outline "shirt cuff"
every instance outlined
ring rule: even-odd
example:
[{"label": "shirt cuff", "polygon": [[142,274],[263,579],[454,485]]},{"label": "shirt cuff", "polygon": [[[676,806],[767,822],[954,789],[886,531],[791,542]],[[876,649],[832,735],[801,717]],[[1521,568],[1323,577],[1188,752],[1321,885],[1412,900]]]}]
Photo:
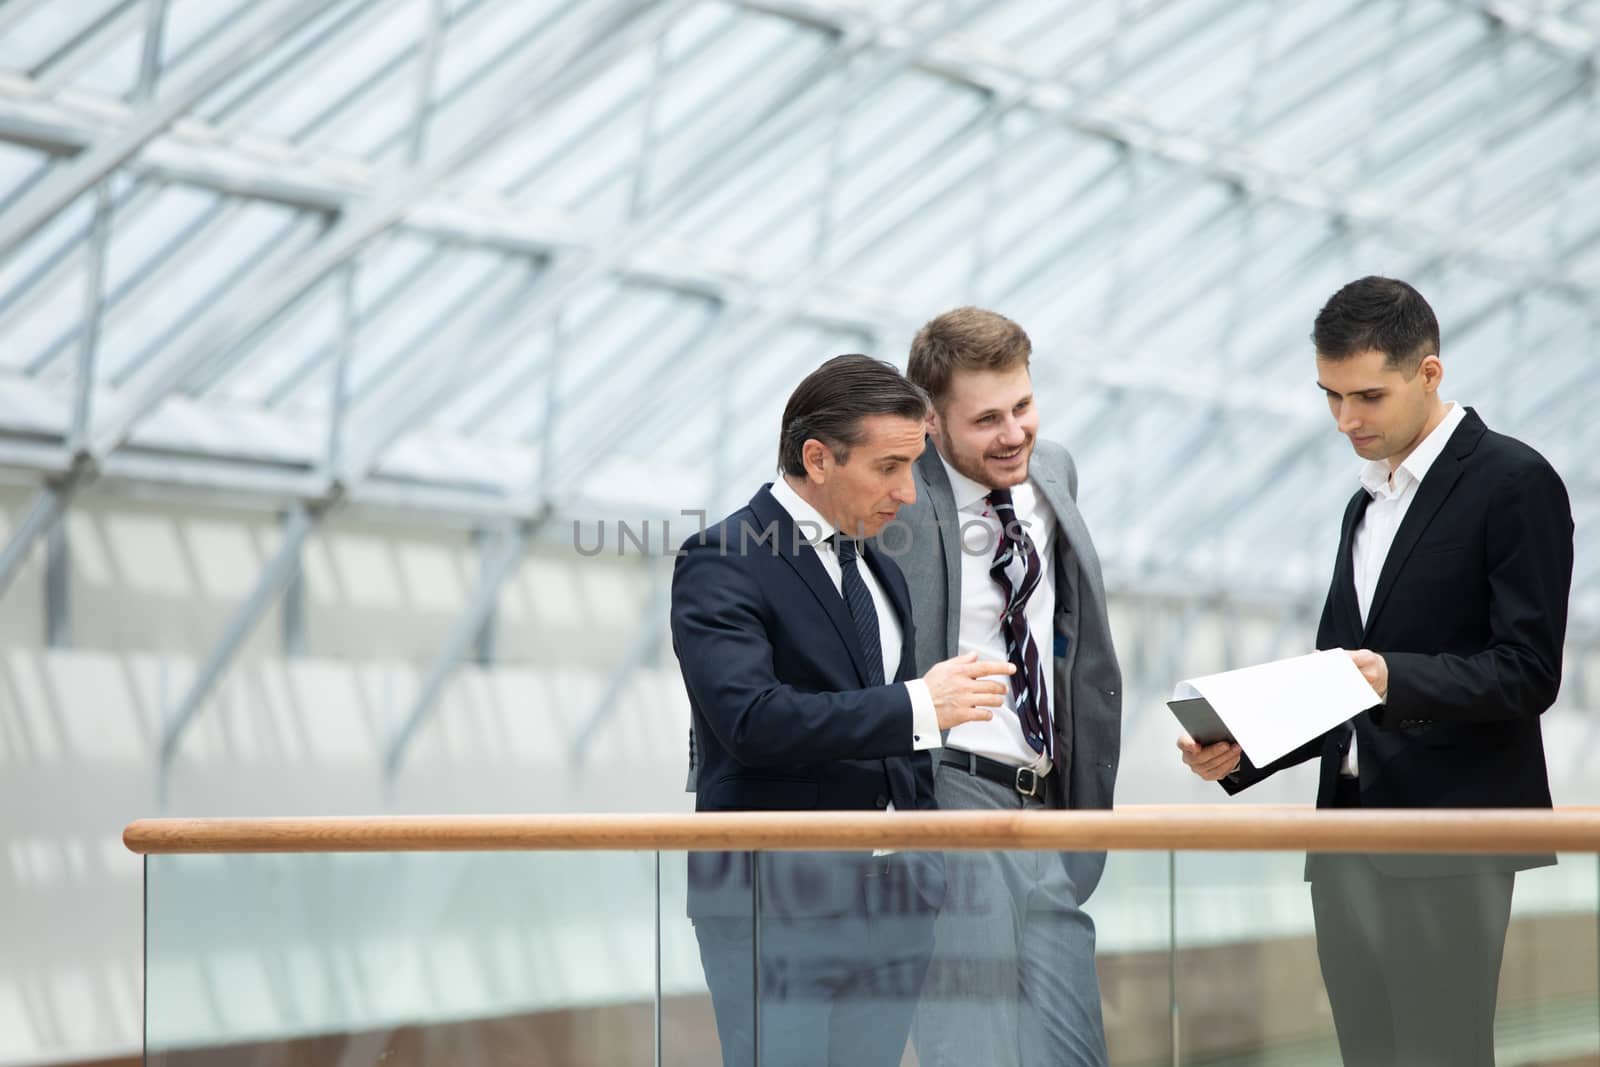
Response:
[{"label": "shirt cuff", "polygon": [[913,751],[921,751],[942,746],[942,741],[937,715],[930,692],[925,681],[921,679],[914,679],[905,683],[910,696],[912,707],[912,733]]}]

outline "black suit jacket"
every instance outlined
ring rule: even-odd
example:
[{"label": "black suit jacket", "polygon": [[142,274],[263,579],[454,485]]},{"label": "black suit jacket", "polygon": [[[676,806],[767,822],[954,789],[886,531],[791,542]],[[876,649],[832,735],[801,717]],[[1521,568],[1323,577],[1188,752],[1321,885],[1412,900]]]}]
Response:
[{"label": "black suit jacket", "polygon": [[[744,508],[685,543],[673,573],[671,621],[673,643],[688,693],[698,751],[696,809],[702,811],[765,810],[823,810],[930,809],[934,806],[930,754],[912,751],[912,705],[904,681],[915,677],[915,644],[908,591],[897,565],[868,543],[860,554],[893,604],[902,628],[902,652],[889,684],[867,686],[862,648],[847,606],[803,533],[765,485]],[[850,907],[855,891],[854,866],[841,855],[831,859],[764,856],[767,903],[794,914],[822,914]],[[691,864],[691,913],[706,913],[712,893],[709,852]],[[942,872],[916,870],[917,893],[925,899],[942,898]],[[737,863],[721,854],[718,887],[738,882]]]},{"label": "black suit jacket", "polygon": [[[1419,486],[1384,562],[1365,626],[1361,623],[1354,582],[1352,537],[1370,499],[1364,488],[1356,492],[1344,514],[1338,553],[1318,632],[1317,648],[1371,649],[1385,657],[1389,673],[1388,699],[1353,720],[1358,750],[1360,804],[1366,808],[1550,807],[1551,801],[1539,719],[1559,690],[1573,558],[1573,522],[1566,488],[1550,464],[1528,445],[1489,430],[1470,408]],[[1262,769],[1245,764],[1221,784],[1232,794],[1281,769],[1321,755],[1318,807],[1330,807],[1352,732],[1342,725]],[[1393,874],[1452,873],[1461,864],[1413,857],[1374,857],[1375,864]],[[1549,861],[1549,857],[1506,857],[1472,865],[1514,869]]]}]

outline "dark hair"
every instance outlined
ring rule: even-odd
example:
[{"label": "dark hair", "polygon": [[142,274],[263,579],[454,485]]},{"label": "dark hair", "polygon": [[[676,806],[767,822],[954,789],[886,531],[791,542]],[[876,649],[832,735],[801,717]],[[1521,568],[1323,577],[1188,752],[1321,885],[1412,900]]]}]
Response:
[{"label": "dark hair", "polygon": [[1312,337],[1318,357],[1339,361],[1373,349],[1386,354],[1386,366],[1412,375],[1426,356],[1440,354],[1440,334],[1437,319],[1430,305],[1413,286],[1395,279],[1368,275],[1343,287],[1328,300],[1315,319]]},{"label": "dark hair", "polygon": [[939,315],[924,325],[913,340],[908,361],[907,377],[926,391],[936,405],[941,405],[954,373],[959,370],[1007,370],[1019,365],[1027,368],[1031,354],[1031,342],[1027,334],[1016,322],[998,313],[970,306],[964,306]]},{"label": "dark hair", "polygon": [[799,476],[805,473],[803,449],[806,440],[817,439],[826,445],[840,464],[848,462],[850,448],[862,441],[862,419],[875,415],[889,415],[922,421],[928,410],[928,396],[891,364],[858,353],[831,357],[799,383],[788,400],[782,419],[779,446],[779,465],[784,474]]}]

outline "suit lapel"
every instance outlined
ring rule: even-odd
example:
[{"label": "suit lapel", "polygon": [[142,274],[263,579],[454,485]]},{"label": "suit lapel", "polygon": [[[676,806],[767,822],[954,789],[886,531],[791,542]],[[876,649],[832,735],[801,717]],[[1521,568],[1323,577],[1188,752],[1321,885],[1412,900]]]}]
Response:
[{"label": "suit lapel", "polygon": [[[1080,587],[1080,595],[1088,595],[1095,604],[1105,604],[1105,595],[1099,562],[1086,526],[1068,491],[1066,484],[1048,464],[1035,461],[1030,468],[1030,473],[1045,500],[1055,515],[1060,533],[1076,561],[1080,579],[1086,584]],[[1058,552],[1058,559],[1064,559],[1064,555]]]},{"label": "suit lapel", "polygon": [[[749,503],[762,528],[757,534],[776,525],[778,540],[777,553],[802,579],[831,621],[848,652],[860,683],[865,686],[866,667],[858,636],[844,600],[828,575],[815,549],[798,536],[797,527],[788,512],[772,495],[769,487],[764,486]],[[766,551],[763,546],[752,551]]]},{"label": "suit lapel", "polygon": [[938,536],[945,570],[946,592],[946,638],[944,647],[951,656],[959,647],[959,626],[961,614],[961,594],[960,517],[948,476],[935,445],[930,440],[918,462],[928,490],[928,503],[934,518],[934,533]]},{"label": "suit lapel", "polygon": [[1463,472],[1461,457],[1471,451],[1484,431],[1483,423],[1470,411],[1416,489],[1416,495],[1401,522],[1383,565],[1369,610],[1362,644],[1366,644],[1399,572]]},{"label": "suit lapel", "polygon": [[1342,526],[1333,579],[1333,597],[1340,644],[1359,643],[1356,637],[1363,630],[1355,585],[1353,553],[1354,534],[1372,498],[1365,488],[1357,490],[1347,507]]}]

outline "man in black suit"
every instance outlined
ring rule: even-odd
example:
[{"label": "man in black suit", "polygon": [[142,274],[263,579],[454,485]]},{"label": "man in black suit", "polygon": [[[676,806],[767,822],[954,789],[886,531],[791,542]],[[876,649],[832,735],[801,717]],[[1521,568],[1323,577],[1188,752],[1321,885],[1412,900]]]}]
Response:
[{"label": "man in black suit", "polygon": [[[923,449],[927,396],[888,363],[852,354],[831,359],[801,382],[785,407],[780,434],[780,479],[758,491],[746,506],[685,544],[672,580],[671,632],[691,705],[697,776],[697,811],[933,808],[930,750],[953,725],[988,718],[1004,693],[1004,683],[984,676],[1011,673],[1010,664],[977,662],[974,655],[945,660],[917,679],[909,594],[896,564],[868,542],[914,497],[912,465]],[[690,910],[715,1011],[725,1067],[754,1063],[758,1041],[763,1065],[898,1065],[929,959],[932,921],[945,893],[943,867],[937,854],[691,853],[689,871]]]},{"label": "man in black suit", "polygon": [[[1338,427],[1367,462],[1344,516],[1339,549],[1319,628],[1317,648],[1346,648],[1381,700],[1373,708],[1268,766],[1256,768],[1229,742],[1203,747],[1181,738],[1184,762],[1234,794],[1281,769],[1321,755],[1320,808],[1550,807],[1551,803],[1539,718],[1558,695],[1573,558],[1573,523],[1564,483],[1544,458],[1521,442],[1489,430],[1474,411],[1440,400],[1439,328],[1432,309],[1415,289],[1402,281],[1368,276],[1341,288],[1318,314],[1314,329],[1318,378]],[[1496,993],[1515,871],[1555,862],[1551,856],[1466,857],[1372,855],[1308,856],[1318,951],[1344,1061],[1349,1066],[1492,1065]]]}]

